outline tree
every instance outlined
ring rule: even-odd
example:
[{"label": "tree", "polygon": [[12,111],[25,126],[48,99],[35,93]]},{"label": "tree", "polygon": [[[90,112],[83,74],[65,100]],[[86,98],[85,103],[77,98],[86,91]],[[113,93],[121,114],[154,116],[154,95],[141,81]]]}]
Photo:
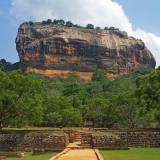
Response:
[{"label": "tree", "polygon": [[0,77],[1,75],[0,84],[0,89],[1,87],[0,94],[0,120],[1,128],[5,126],[11,125],[14,126],[29,125],[33,125],[39,123],[41,120],[43,112],[42,107],[42,92],[41,81],[37,80],[38,79],[33,78],[33,76],[29,74],[23,74],[19,72],[15,71],[13,72],[7,73],[0,71]]},{"label": "tree", "polygon": [[98,27],[97,25],[96,30],[101,30],[101,27]]},{"label": "tree", "polygon": [[104,30],[109,30],[109,28],[108,27],[104,27]]},{"label": "tree", "polygon": [[42,21],[42,24],[45,25],[47,24],[47,21]]},{"label": "tree", "polygon": [[104,81],[106,78],[105,74],[105,70],[99,69],[95,71],[92,76],[92,81]]},{"label": "tree", "polygon": [[150,66],[146,65],[139,65],[135,70],[133,73],[133,76],[137,77],[143,75],[145,75],[149,73],[153,70]]},{"label": "tree", "polygon": [[[150,123],[151,124],[157,124],[159,127],[160,123],[160,105],[159,107],[160,101],[160,70],[158,69],[152,71],[148,74],[143,76],[141,76],[137,79],[136,86],[137,84],[136,94],[139,104],[140,107],[141,105],[141,116],[145,115],[149,115],[150,116],[146,116],[146,121],[149,122],[148,125],[148,127]],[[150,127],[154,127],[152,126],[150,126]]]},{"label": "tree", "polygon": [[65,21],[62,19],[60,19],[58,23],[60,25],[65,25]]},{"label": "tree", "polygon": [[89,100],[88,101],[86,107],[85,105],[85,110],[84,115],[85,119],[86,119],[93,122],[94,123],[94,127],[111,127],[114,123],[115,120],[114,115],[113,109],[110,102],[106,99],[102,98],[98,98],[97,97],[93,98]]},{"label": "tree", "polygon": [[109,27],[109,30],[116,30],[116,28],[114,27]]},{"label": "tree", "polygon": [[52,22],[51,18],[50,20],[49,18],[46,23],[49,24],[53,23]]},{"label": "tree", "polygon": [[31,21],[29,21],[29,25],[33,25],[34,23]]},{"label": "tree", "polygon": [[11,68],[12,64],[8,62],[4,59],[0,59],[0,70],[5,71],[9,70]]},{"label": "tree", "polygon": [[5,71],[7,63],[5,59],[1,59],[0,62],[0,70]]},{"label": "tree", "polygon": [[74,73],[73,73],[69,75],[65,82],[64,89],[64,95],[68,96],[71,95],[75,95],[77,94],[81,91],[81,87],[80,83],[81,85],[80,81],[81,81],[79,76]]},{"label": "tree", "polygon": [[54,19],[53,24],[64,25],[65,25],[65,21],[62,19],[58,20]]},{"label": "tree", "polygon": [[58,127],[62,125],[62,117],[60,113],[58,112],[49,112],[46,116],[47,124],[50,126],[54,127]]},{"label": "tree", "polygon": [[71,21],[67,21],[66,24],[67,27],[73,27],[73,23]]},{"label": "tree", "polygon": [[89,29],[94,29],[94,25],[92,24],[87,24],[86,28]]},{"label": "tree", "polygon": [[104,95],[103,88],[103,87],[100,82],[92,82],[88,85],[87,90],[87,91],[89,95],[89,97],[102,97]]},{"label": "tree", "polygon": [[68,127],[78,127],[82,126],[82,116],[79,110],[74,108],[68,108],[64,110],[63,109],[62,116],[62,122],[63,126]]},{"label": "tree", "polygon": [[111,108],[114,108],[114,112],[116,116],[116,122],[122,127],[134,128],[138,126],[139,106],[137,104],[137,100],[134,94],[135,93],[131,91],[127,91],[129,92],[119,93],[113,97],[112,98],[112,103],[113,107]]},{"label": "tree", "polygon": [[58,24],[58,20],[54,19],[53,22],[53,24]]}]

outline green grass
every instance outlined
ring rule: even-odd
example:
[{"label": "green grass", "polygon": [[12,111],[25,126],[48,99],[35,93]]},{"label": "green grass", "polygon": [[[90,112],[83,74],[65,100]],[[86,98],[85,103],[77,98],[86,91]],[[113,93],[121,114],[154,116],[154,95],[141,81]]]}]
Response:
[{"label": "green grass", "polygon": [[104,158],[104,160],[160,160],[160,148],[132,148],[129,150],[123,150],[123,151],[121,150],[117,151],[119,150],[112,151],[114,150],[110,151],[101,151],[102,154]]},{"label": "green grass", "polygon": [[55,153],[51,152],[53,153],[36,154],[31,155],[33,154],[31,154],[27,156],[20,158],[16,158],[10,157],[12,158],[7,158],[4,160],[48,160],[52,157],[58,153],[53,152]]},{"label": "green grass", "polygon": [[65,127],[61,128],[49,127],[24,127],[22,128],[3,128],[2,132],[3,131],[56,131],[71,130],[78,130],[78,131],[82,129],[81,127]]}]

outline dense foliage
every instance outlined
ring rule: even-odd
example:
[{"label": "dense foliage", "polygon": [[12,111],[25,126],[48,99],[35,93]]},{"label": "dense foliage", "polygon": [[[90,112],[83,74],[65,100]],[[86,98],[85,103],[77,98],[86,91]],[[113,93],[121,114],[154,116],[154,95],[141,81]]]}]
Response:
[{"label": "dense foliage", "polygon": [[18,62],[13,64],[9,62],[8,62],[4,59],[0,59],[0,70],[5,71],[10,71],[14,70],[19,69],[19,63]]},{"label": "dense foliage", "polygon": [[0,121],[1,127],[10,126],[18,126],[27,125],[31,126],[36,125],[41,126],[64,127],[75,127],[82,126],[84,121],[92,121],[95,127],[160,127],[160,70],[158,69],[152,71],[145,67],[141,67],[128,77],[120,77],[114,81],[106,78],[103,70],[98,70],[93,74],[92,81],[87,83],[83,81],[74,73],[64,80],[48,78],[32,74],[25,74],[18,71],[6,72],[0,71]]},{"label": "dense foliage", "polygon": [[[34,22],[30,21],[25,23],[27,23],[32,26],[32,25],[37,24],[50,25],[54,24],[52,25],[58,25],[70,27],[82,28],[91,29],[101,30],[101,27],[97,26],[95,28],[93,24],[87,24],[86,26],[82,26],[77,24],[75,24],[70,21],[66,21],[66,22],[62,19],[57,19],[51,20],[53,19],[47,19],[49,20],[44,20],[41,22]],[[118,28],[112,27],[104,27],[104,30],[119,30]]]},{"label": "dense foliage", "polygon": [[14,126],[33,125],[39,123],[42,119],[43,113],[42,98],[43,85],[41,81],[35,78],[30,74],[23,74],[18,71],[14,71],[9,73],[6,73],[2,71],[0,71],[0,126],[1,128],[9,125]]}]

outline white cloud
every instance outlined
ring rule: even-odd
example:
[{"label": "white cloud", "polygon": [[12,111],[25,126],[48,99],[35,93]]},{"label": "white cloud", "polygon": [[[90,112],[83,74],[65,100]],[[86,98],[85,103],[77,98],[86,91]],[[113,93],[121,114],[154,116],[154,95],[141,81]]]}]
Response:
[{"label": "white cloud", "polygon": [[35,20],[39,21],[50,18],[52,19],[57,18],[61,18],[67,20],[71,20],[75,23],[79,24],[84,25],[88,23],[92,23],[96,25],[97,26],[114,26],[119,28],[128,32],[129,35],[132,35],[143,40],[146,44],[146,46],[150,49],[154,56],[157,62],[157,65],[160,65],[160,37],[157,36],[152,33],[148,33],[141,29],[133,29],[132,23],[129,20],[129,19],[124,11],[122,6],[116,2],[112,0],[57,0],[12,0],[12,4],[11,13],[18,18],[25,20]]}]

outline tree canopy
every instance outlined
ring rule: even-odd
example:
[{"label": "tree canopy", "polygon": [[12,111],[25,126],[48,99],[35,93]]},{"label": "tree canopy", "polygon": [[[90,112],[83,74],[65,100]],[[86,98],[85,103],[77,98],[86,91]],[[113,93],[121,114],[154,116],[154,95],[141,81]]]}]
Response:
[{"label": "tree canopy", "polygon": [[[1,127],[16,126],[32,126],[39,125],[37,126],[66,127],[75,127],[82,126],[84,121],[92,121],[95,127],[113,127],[117,126],[122,127],[159,127],[160,125],[160,71],[159,69],[153,70],[148,69],[145,65],[136,70],[133,74],[126,77],[120,75],[116,80],[107,79],[105,70],[98,70],[93,73],[92,80],[87,83],[81,80],[79,76],[76,75],[76,73],[70,74],[68,78],[63,80],[54,78],[49,78],[32,74],[22,73],[19,71],[5,72],[0,70],[0,121]],[[2,66],[1,70],[3,70]]]}]

